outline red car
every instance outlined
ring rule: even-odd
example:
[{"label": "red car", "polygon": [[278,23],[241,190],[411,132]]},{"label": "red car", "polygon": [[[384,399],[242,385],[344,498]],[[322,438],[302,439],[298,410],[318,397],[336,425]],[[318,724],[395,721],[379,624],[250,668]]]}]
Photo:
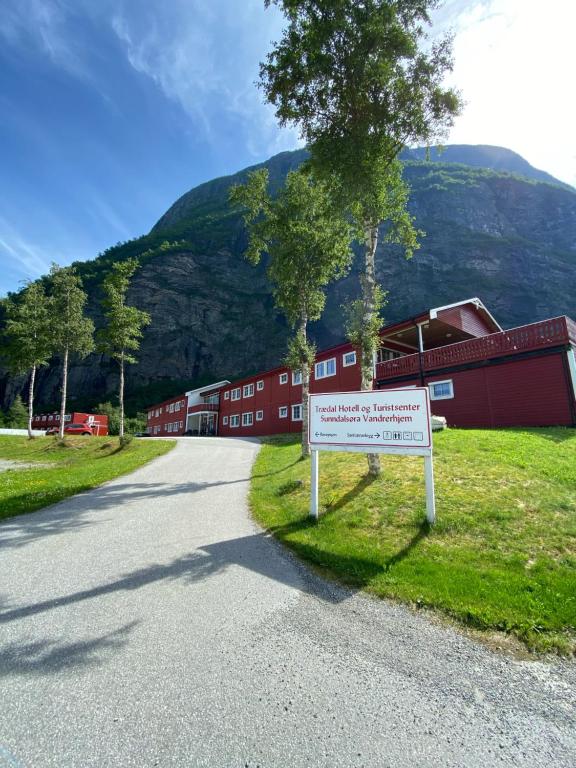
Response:
[{"label": "red car", "polygon": [[[94,434],[94,430],[90,424],[73,423],[65,426],[64,433],[70,435],[87,435],[91,436]],[[46,435],[54,435],[59,433],[59,427],[51,427],[46,430]]]}]

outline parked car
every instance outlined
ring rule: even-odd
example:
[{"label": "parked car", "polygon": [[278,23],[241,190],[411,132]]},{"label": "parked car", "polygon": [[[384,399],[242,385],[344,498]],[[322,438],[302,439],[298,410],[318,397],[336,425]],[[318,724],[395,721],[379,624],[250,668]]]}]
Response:
[{"label": "parked car", "polygon": [[[91,425],[86,423],[67,424],[64,429],[64,433],[70,435],[86,435],[93,436],[94,431]],[[46,435],[55,435],[59,433],[59,427],[51,427],[46,430]]]}]

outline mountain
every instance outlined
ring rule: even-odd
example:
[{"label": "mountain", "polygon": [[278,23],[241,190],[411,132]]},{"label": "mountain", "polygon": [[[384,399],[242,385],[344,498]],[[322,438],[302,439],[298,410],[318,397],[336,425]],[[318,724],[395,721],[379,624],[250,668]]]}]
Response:
[{"label": "mountain", "polygon": [[[388,293],[385,321],[393,321],[411,316],[426,308],[450,303],[471,296],[479,296],[504,326],[513,326],[560,314],[576,315],[576,300],[573,289],[576,272],[576,191],[535,169],[514,153],[498,147],[447,146],[441,155],[416,148],[404,153],[405,176],[412,189],[410,208],[426,237],[414,258],[406,262],[398,248],[380,243],[377,254],[377,278]],[[182,196],[159,220],[148,235],[110,248],[95,260],[78,264],[90,297],[90,311],[97,324],[102,321],[98,307],[100,283],[111,263],[137,254],[142,264],[130,288],[129,300],[151,313],[152,325],[146,330],[138,365],[130,366],[127,385],[132,409],[165,398],[187,387],[225,378],[232,378],[277,365],[285,354],[288,329],[282,316],[275,310],[264,264],[254,269],[243,258],[247,237],[238,214],[227,203],[229,187],[244,180],[251,168],[237,174],[205,183]],[[115,366],[98,354],[73,365],[70,375],[71,406],[89,406],[113,395],[118,380]],[[343,339],[341,304],[358,294],[359,265],[356,261],[349,276],[330,288],[325,316],[311,329],[320,348]],[[297,167],[307,155],[304,150],[280,153],[258,167],[267,166],[273,186],[278,187],[289,170]],[[39,378],[39,404],[45,408],[57,402],[59,382],[57,370],[43,371]],[[0,394],[6,404],[23,385],[23,381],[0,374]]]}]

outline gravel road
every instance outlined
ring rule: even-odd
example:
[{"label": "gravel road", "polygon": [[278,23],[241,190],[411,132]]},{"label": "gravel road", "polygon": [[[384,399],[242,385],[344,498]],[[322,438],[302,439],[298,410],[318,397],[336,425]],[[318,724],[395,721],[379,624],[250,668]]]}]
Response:
[{"label": "gravel road", "polygon": [[249,474],[258,446],[249,440],[182,439],[175,450],[136,472],[40,512],[0,523],[0,766],[78,768],[169,766],[219,768],[383,768],[450,766],[573,767],[576,763],[575,666],[565,662],[521,662],[499,655],[404,608],[349,593],[313,577],[250,521],[246,504]]}]

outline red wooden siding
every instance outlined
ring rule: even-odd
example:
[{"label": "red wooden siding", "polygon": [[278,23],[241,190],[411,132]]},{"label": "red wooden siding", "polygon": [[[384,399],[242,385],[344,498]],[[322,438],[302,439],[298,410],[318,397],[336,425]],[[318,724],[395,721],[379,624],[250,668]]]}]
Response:
[{"label": "red wooden siding", "polygon": [[485,318],[477,311],[475,306],[471,304],[466,304],[461,306],[448,309],[438,312],[437,319],[475,337],[485,336],[492,333],[493,330]]},{"label": "red wooden siding", "polygon": [[[186,428],[187,408],[187,400],[186,395],[182,394],[147,409],[147,430],[149,434],[154,436],[183,435]],[[169,409],[172,405],[172,411]]]},{"label": "red wooden siding", "polygon": [[[424,380],[426,385],[439,381],[452,380],[455,398],[431,401],[432,414],[446,417],[449,426],[492,428],[496,427],[572,425],[571,392],[566,380],[563,359],[565,352],[559,352],[555,354],[473,368],[467,370],[442,374],[426,375]],[[419,385],[419,378],[400,383],[389,382],[382,388],[393,388],[399,386]]]}]

